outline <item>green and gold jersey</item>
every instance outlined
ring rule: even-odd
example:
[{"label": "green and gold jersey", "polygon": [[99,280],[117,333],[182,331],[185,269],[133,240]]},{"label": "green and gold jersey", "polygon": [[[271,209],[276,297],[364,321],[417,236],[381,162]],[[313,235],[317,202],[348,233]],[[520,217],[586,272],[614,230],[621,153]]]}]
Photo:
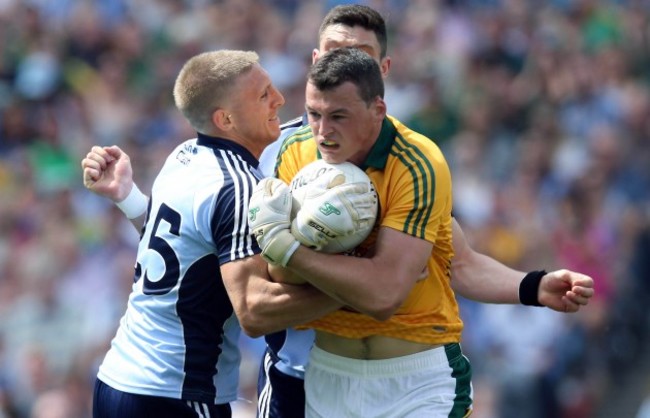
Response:
[{"label": "green and gold jersey", "polygon": [[[416,283],[405,301],[393,317],[386,321],[378,321],[366,315],[344,308],[303,326],[350,338],[362,338],[374,335],[387,336],[417,342],[434,344],[458,342],[463,327],[454,293],[450,285],[450,265],[453,254],[452,239],[452,209],[451,176],[447,163],[437,145],[426,137],[411,130],[390,115],[384,120],[381,132],[362,167],[372,180],[379,196],[380,212],[373,233],[354,251],[354,255],[363,257],[372,254],[379,227],[388,227],[433,243],[433,249],[422,279]],[[276,165],[276,176],[289,184],[294,175],[304,166],[320,157],[310,127],[305,126],[286,139],[282,145]]]}]

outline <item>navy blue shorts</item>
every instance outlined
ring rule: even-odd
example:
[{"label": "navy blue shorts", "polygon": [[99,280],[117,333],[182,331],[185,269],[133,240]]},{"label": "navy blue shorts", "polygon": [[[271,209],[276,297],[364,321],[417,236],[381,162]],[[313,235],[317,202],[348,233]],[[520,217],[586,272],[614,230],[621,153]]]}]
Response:
[{"label": "navy blue shorts", "polygon": [[93,401],[93,418],[140,418],[145,417],[168,418],[232,418],[232,414],[230,404],[223,404],[217,405],[179,399],[142,395],[126,393],[115,389],[96,378]]},{"label": "navy blue shorts", "polygon": [[305,414],[305,403],[304,380],[279,371],[275,366],[279,359],[267,349],[263,357],[258,378],[258,418],[304,418]]}]

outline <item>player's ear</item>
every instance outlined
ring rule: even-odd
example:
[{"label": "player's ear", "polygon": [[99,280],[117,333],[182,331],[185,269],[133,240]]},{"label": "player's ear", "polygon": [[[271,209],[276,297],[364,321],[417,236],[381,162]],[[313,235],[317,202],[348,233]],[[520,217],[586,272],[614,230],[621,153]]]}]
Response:
[{"label": "player's ear", "polygon": [[316,62],[320,56],[320,51],[316,48],[314,48],[312,52],[312,64],[316,63]]},{"label": "player's ear", "polygon": [[381,97],[377,96],[372,104],[373,110],[374,108],[375,115],[377,118],[382,119],[386,116],[387,112],[387,107],[385,102]]},{"label": "player's ear", "polygon": [[225,109],[218,108],[213,112],[212,117],[212,122],[219,130],[224,131],[231,130],[233,122],[232,119],[232,115]]},{"label": "player's ear", "polygon": [[383,79],[387,77],[390,70],[391,62],[391,58],[388,56],[386,56],[380,60],[380,68],[382,75]]}]

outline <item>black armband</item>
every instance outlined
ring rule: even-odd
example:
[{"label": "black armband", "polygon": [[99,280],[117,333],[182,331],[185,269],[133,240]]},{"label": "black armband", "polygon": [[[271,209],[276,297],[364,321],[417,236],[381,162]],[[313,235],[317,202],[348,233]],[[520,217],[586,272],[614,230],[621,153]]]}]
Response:
[{"label": "black armband", "polygon": [[531,271],[521,280],[519,287],[519,298],[521,304],[529,306],[543,306],[538,299],[538,292],[541,279],[548,273],[544,270],[539,271]]}]

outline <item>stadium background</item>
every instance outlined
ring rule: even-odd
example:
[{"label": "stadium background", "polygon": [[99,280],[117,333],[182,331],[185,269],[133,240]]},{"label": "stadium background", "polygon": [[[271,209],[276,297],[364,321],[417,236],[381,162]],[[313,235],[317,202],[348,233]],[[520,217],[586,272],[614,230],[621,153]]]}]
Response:
[{"label": "stadium background", "polygon": [[[387,17],[392,68],[387,84],[389,112],[439,142],[449,161],[454,175],[455,213],[475,248],[522,270],[563,266],[593,275],[598,293],[588,308],[573,316],[518,306],[487,306],[460,300],[466,327],[463,345],[475,369],[476,418],[650,418],[650,313],[650,2],[644,1],[548,0],[366,1]],[[281,116],[285,121],[302,113],[304,77],[321,18],[337,1],[265,0],[1,0],[0,5],[0,418],[87,418],[95,373],[123,312],[130,285],[137,234],[112,205],[83,189],[78,163],[93,144],[118,144],[131,155],[142,190],[147,190],[164,157],[177,142],[195,135],[175,111],[170,93],[176,73],[188,56],[212,48],[255,49],[288,101]],[[242,367],[241,401],[235,405],[235,417],[251,417],[261,340],[241,339],[246,358]]]}]

